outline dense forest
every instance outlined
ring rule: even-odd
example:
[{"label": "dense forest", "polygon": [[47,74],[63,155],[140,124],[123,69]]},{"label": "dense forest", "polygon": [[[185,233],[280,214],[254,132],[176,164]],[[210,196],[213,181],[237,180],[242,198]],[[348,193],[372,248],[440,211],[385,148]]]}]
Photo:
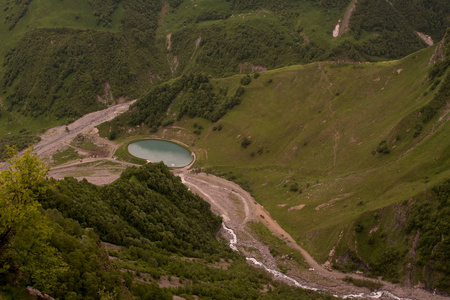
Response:
[{"label": "dense forest", "polygon": [[[293,64],[304,63],[325,59],[325,50],[319,46],[313,41],[306,43],[300,33],[293,30],[266,30],[255,26],[241,25],[234,26],[230,28],[216,24],[206,27],[200,28],[188,27],[173,34],[172,39],[173,46],[172,52],[176,54],[181,64],[187,64],[189,72],[206,72],[215,76],[231,75],[239,72],[239,64],[250,62],[254,65],[271,69]],[[199,48],[193,53],[187,49],[194,51],[194,47],[189,47],[196,38],[201,37]],[[189,64],[193,54],[196,62]]]},{"label": "dense forest", "polygon": [[443,0],[426,1],[398,0],[393,0],[392,3],[395,8],[408,20],[409,25],[416,30],[427,34],[431,36],[436,43],[441,40],[447,28],[450,27],[450,21],[448,17],[450,10],[450,2]]},{"label": "dense forest", "polygon": [[417,50],[424,47],[424,43],[413,31],[405,17],[396,10],[392,8],[388,2],[383,0],[361,0],[358,4],[351,18],[351,32],[357,41],[362,37],[363,32],[368,32],[375,33],[362,43],[360,48],[366,55],[373,56],[379,56],[389,58],[399,58]]},{"label": "dense forest", "polygon": [[[225,242],[215,237],[222,220],[212,214],[207,203],[193,194],[161,163],[129,168],[111,185],[99,187],[84,181],[79,182],[71,178],[57,182],[45,177],[48,170],[29,150],[19,158],[13,155],[10,168],[0,173],[0,206],[2,210],[0,217],[0,293],[13,297],[22,293],[21,288],[30,285],[58,299],[172,299],[173,294],[192,299],[194,295],[209,299],[324,299],[332,299],[327,295],[295,289],[273,281],[263,272],[247,265],[243,256],[231,250]],[[178,281],[177,287],[163,288],[157,284],[164,278]]]},{"label": "dense forest", "polygon": [[[132,106],[128,112],[110,122],[109,123],[109,138],[113,139],[118,136],[125,134],[129,126],[144,125],[156,132],[159,126],[167,126],[186,115],[191,118],[200,117],[208,120],[212,122],[216,122],[231,109],[241,101],[240,97],[245,91],[244,87],[239,87],[235,92],[228,96],[229,90],[221,88],[219,89],[214,89],[207,75],[189,75],[178,78],[169,84],[166,83],[156,86],[148,93],[140,99]],[[178,109],[173,109],[170,115],[167,114],[168,109],[176,100]]]},{"label": "dense forest", "polygon": [[118,97],[132,94],[128,86],[134,79],[126,60],[126,52],[115,50],[125,46],[124,39],[107,32],[86,31],[82,32],[70,29],[49,30],[41,29],[29,33],[17,46],[16,50],[8,54],[6,58],[7,67],[3,82],[3,87],[8,87],[14,84],[14,92],[5,98],[9,111],[14,109],[25,115],[36,117],[51,113],[58,118],[70,117],[76,118],[92,111],[104,108],[106,103],[104,104],[97,100],[97,95],[104,95],[103,87],[107,81],[111,85],[113,95]]},{"label": "dense forest", "polygon": [[[150,67],[152,58],[157,52],[154,45],[156,28],[155,15],[160,7],[154,2],[137,1],[127,1],[122,22],[123,34],[96,30],[80,30],[64,28],[52,29],[36,29],[29,32],[19,41],[15,48],[7,52],[5,59],[5,72],[1,82],[3,88],[11,91],[5,97],[5,108],[10,111],[16,111],[35,118],[51,114],[58,118],[71,119],[77,118],[89,112],[100,109],[121,97],[136,97],[148,83],[139,73]],[[114,1],[89,1],[102,24],[110,23],[110,15],[116,4]],[[105,97],[105,93],[112,93],[114,99]],[[98,96],[103,96],[104,101],[99,101]],[[135,63],[139,61],[142,65]]]}]

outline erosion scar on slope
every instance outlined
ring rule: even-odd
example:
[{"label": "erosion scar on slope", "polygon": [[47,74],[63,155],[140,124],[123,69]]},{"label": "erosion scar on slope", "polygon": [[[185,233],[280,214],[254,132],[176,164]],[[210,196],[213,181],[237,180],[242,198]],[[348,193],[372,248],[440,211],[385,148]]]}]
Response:
[{"label": "erosion scar on slope", "polygon": [[354,11],[356,6],[357,0],[352,0],[345,13],[343,20],[339,29],[339,33],[338,36],[339,36],[347,32],[349,28],[350,19],[352,14]]}]

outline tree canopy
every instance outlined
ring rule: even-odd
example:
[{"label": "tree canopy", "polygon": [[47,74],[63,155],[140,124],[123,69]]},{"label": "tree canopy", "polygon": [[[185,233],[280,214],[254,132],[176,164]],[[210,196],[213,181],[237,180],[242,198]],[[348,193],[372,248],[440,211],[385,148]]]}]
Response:
[{"label": "tree canopy", "polygon": [[39,160],[29,147],[20,157],[15,152],[12,148],[9,152],[10,158],[7,162],[9,165],[7,169],[0,172],[0,282],[5,280],[5,277],[13,277],[15,281],[24,281],[44,290],[51,288],[55,281],[57,274],[65,271],[66,267],[57,250],[48,244],[52,231],[49,222],[41,212],[37,198],[55,185],[46,178],[49,169]]}]

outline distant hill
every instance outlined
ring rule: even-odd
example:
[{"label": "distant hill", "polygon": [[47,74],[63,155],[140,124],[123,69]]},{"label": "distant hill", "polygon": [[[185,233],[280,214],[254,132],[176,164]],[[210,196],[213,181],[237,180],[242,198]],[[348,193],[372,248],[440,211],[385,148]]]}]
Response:
[{"label": "distant hill", "polygon": [[324,60],[360,61],[399,58],[426,46],[414,30],[430,35],[436,42],[441,39],[448,23],[449,4],[442,0],[411,4],[400,1],[363,0],[358,2],[350,19],[349,32],[337,38],[332,37],[333,28],[344,15],[348,1],[228,1],[222,0],[193,2],[189,1],[169,1],[111,0],[107,1],[85,0],[76,5],[70,1],[48,0],[38,1],[25,0],[21,1],[5,1],[0,4],[0,31],[3,39],[0,55],[6,57],[0,71],[0,86],[4,119],[10,119],[3,134],[17,126],[15,119],[23,117],[45,119],[49,125],[56,119],[65,122],[121,99],[137,98],[152,85],[183,74],[198,73],[221,76]]}]

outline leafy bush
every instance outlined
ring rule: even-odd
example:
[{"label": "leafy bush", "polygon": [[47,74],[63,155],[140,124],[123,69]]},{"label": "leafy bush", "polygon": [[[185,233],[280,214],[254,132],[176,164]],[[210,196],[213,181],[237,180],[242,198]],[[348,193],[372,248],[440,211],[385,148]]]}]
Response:
[{"label": "leafy bush", "polygon": [[240,81],[241,84],[243,85],[247,85],[251,83],[251,77],[249,75],[245,75],[247,76],[242,77]]},{"label": "leafy bush", "polygon": [[243,148],[247,148],[251,143],[251,140],[247,137],[243,137],[241,140],[241,145]]},{"label": "leafy bush", "polygon": [[105,27],[110,27],[112,19],[111,18],[113,13],[117,7],[117,3],[118,4],[120,0],[90,0],[88,1],[94,12],[94,14],[97,18],[97,25],[101,24]]},{"label": "leafy bush", "polygon": [[389,154],[391,151],[388,146],[386,140],[384,140],[380,142],[376,150],[376,152],[384,154]]}]

